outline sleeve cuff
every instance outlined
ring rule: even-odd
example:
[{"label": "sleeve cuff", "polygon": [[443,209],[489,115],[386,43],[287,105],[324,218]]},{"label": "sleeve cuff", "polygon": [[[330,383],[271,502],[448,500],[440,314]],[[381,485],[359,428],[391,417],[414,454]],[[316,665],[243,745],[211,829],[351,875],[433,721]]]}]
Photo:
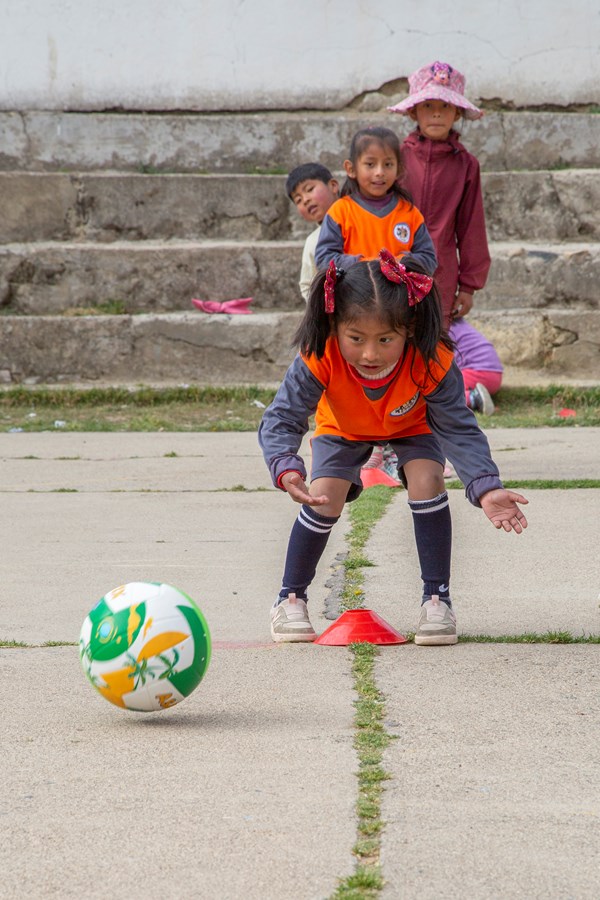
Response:
[{"label": "sleeve cuff", "polygon": [[476,507],[481,507],[479,499],[481,496],[489,491],[503,488],[502,480],[496,475],[489,474],[477,477],[467,485],[465,492],[468,500]]},{"label": "sleeve cuff", "polygon": [[283,491],[286,491],[285,487],[283,486],[281,482],[284,475],[290,472],[298,473],[303,479],[304,477],[301,472],[297,469],[286,469],[280,473],[277,477],[276,482],[276,487]]}]

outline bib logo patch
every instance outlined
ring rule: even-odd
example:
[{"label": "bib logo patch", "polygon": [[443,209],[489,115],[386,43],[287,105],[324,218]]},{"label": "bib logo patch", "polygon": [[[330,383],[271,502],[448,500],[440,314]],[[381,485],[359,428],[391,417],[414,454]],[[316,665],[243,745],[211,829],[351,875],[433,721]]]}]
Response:
[{"label": "bib logo patch", "polygon": [[411,234],[411,230],[409,225],[404,222],[400,222],[395,225],[393,232],[395,238],[400,242],[405,244],[410,242]]},{"label": "bib logo patch", "polygon": [[419,398],[419,393],[418,390],[412,398],[402,405],[396,408],[390,412],[390,416],[395,417],[399,417],[404,415],[408,413],[415,405]]}]

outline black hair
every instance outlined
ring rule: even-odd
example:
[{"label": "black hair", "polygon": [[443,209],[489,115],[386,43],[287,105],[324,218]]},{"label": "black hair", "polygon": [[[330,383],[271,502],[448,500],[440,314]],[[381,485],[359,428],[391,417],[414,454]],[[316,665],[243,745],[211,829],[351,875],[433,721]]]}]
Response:
[{"label": "black hair", "polygon": [[[383,147],[389,148],[395,155],[398,165],[398,173],[396,181],[391,190],[412,205],[413,201],[409,192],[401,186],[401,180],[405,173],[405,169],[399,139],[395,132],[387,128],[379,126],[370,126],[355,133],[352,139],[349,154],[349,160],[355,166],[360,158],[371,144],[376,143]],[[341,190],[341,197],[356,193],[360,190],[356,179],[347,175]]]},{"label": "black hair", "polygon": [[[357,262],[344,272],[339,272],[334,289],[334,313],[325,313],[325,289],[326,269],[318,272],[312,283],[306,311],[294,337],[294,342],[305,356],[315,355],[320,360],[324,355],[328,338],[336,332],[340,323],[356,320],[363,314],[376,314],[394,331],[407,330],[407,344],[414,347],[424,361],[430,376],[430,362],[439,362],[437,348],[439,343],[452,350],[455,345],[444,329],[439,294],[434,282],[428,294],[414,306],[409,306],[406,284],[390,281],[382,272],[379,259]],[[428,274],[421,264],[408,253],[400,260],[409,272]]]},{"label": "black hair", "polygon": [[291,200],[294,191],[303,181],[310,180],[317,180],[327,184],[333,179],[333,175],[326,167],[319,163],[313,162],[309,162],[296,167],[289,174],[286,181],[285,189],[288,196]]}]

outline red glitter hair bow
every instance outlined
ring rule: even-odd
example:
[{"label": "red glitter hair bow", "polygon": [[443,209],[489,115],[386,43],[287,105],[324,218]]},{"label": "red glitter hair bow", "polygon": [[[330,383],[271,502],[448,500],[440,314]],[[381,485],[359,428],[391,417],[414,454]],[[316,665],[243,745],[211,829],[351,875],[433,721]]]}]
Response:
[{"label": "red glitter hair bow", "polygon": [[335,307],[335,287],[338,280],[341,280],[344,274],[344,270],[336,268],[335,261],[331,260],[327,269],[324,287],[325,305],[325,314],[333,314]]},{"label": "red glitter hair bow", "polygon": [[412,307],[421,301],[431,290],[433,283],[433,278],[427,275],[407,270],[405,266],[395,258],[391,252],[384,248],[379,252],[379,259],[382,274],[388,279],[396,283],[402,283],[406,285],[408,298],[408,305]]}]

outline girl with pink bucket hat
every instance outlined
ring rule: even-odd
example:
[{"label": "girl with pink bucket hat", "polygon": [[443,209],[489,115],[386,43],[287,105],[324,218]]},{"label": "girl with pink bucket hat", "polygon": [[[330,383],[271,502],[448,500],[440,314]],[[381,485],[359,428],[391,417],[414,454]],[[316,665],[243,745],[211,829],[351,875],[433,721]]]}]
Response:
[{"label": "girl with pink bucket hat", "polygon": [[453,126],[461,118],[476,120],[484,113],[464,97],[465,76],[447,63],[437,61],[419,69],[409,77],[409,96],[388,110],[408,116],[418,125],[401,144],[405,171],[403,184],[422,213],[436,249],[438,262],[435,278],[440,293],[445,324],[457,346],[457,359],[461,359],[461,344],[465,345],[461,367],[465,384],[467,404],[476,411],[488,414],[495,410],[491,394],[500,388],[503,367],[492,344],[462,318],[472,309],[474,291],[484,288],[491,263],[487,242],[479,163],[465,148]]},{"label": "girl with pink bucket hat", "polygon": [[417,123],[417,128],[402,142],[402,152],[406,170],[403,185],[412,195],[415,205],[421,210],[437,251],[438,265],[435,276],[441,294],[446,326],[455,317],[466,314],[471,310],[473,292],[484,287],[490,266],[490,258],[487,244],[479,165],[477,159],[465,149],[453,127],[459,118],[478,119],[484,114],[464,97],[465,77],[447,63],[435,62],[418,70],[409,77],[409,96],[388,110],[409,116]]}]

